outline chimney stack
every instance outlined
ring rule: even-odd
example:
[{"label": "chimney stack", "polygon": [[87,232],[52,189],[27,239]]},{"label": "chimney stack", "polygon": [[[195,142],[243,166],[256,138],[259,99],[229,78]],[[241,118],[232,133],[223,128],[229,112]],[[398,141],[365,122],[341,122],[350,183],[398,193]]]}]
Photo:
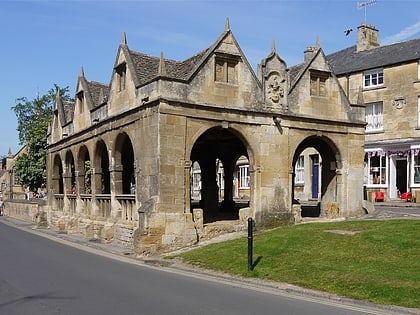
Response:
[{"label": "chimney stack", "polygon": [[373,48],[379,47],[379,32],[374,26],[363,23],[362,25],[358,27],[357,51],[357,52],[362,51],[364,51]]}]

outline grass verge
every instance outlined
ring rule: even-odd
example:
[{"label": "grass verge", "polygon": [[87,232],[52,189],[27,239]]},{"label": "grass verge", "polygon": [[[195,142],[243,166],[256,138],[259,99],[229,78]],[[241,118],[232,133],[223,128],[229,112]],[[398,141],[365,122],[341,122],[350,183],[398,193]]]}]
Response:
[{"label": "grass verge", "polygon": [[350,221],[330,223],[314,223],[283,227],[271,231],[254,234],[254,271],[248,271],[247,248],[247,237],[210,245],[176,255],[185,262],[205,268],[242,276],[278,281],[336,294],[356,299],[370,301],[375,303],[420,308],[420,220],[382,220],[380,221]]}]

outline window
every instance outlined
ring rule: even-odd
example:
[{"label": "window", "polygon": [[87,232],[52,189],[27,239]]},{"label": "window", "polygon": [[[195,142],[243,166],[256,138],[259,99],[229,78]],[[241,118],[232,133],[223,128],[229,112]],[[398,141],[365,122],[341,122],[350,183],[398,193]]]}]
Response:
[{"label": "window", "polygon": [[419,128],[420,126],[420,96],[418,96],[418,103],[417,107],[418,113],[417,122],[418,120],[417,124]]},{"label": "window", "polygon": [[298,159],[295,165],[295,183],[298,184],[303,184],[304,182],[304,157],[302,154]]},{"label": "window", "polygon": [[366,131],[370,132],[375,131],[383,131],[383,103],[381,102],[378,102],[374,103],[366,104],[366,121],[367,123],[366,127]]},{"label": "window", "polygon": [[82,90],[81,92],[77,93],[77,101],[79,109],[79,113],[83,113],[84,109],[84,94]]},{"label": "window", "polygon": [[371,87],[382,86],[384,82],[383,81],[383,69],[373,69],[375,70],[365,71],[364,74],[364,87]]},{"label": "window", "polygon": [[386,163],[387,159],[385,155],[381,155],[375,154],[377,155],[368,155],[368,161],[367,165],[368,173],[367,184],[370,185],[386,185],[387,183]]},{"label": "window", "polygon": [[116,68],[116,84],[117,92],[121,92],[121,91],[125,90],[126,82],[126,65],[125,63],[120,65]]},{"label": "window", "polygon": [[239,167],[239,178],[240,182],[239,185],[241,189],[244,188],[250,188],[250,182],[249,169],[249,165],[242,165],[240,166]]},{"label": "window", "polygon": [[417,79],[420,80],[420,61],[419,59],[417,68],[418,74]]},{"label": "window", "polygon": [[328,72],[316,71],[311,71],[310,76],[310,95],[313,96],[318,96],[323,97],[327,96],[327,90],[326,85],[328,77],[329,79],[329,74]]},{"label": "window", "polygon": [[237,60],[233,58],[223,57],[216,57],[215,64],[215,81],[219,82],[232,83],[236,84],[237,82],[237,71],[236,66],[238,62]]},{"label": "window", "polygon": [[412,157],[413,159],[413,181],[414,184],[420,184],[420,150],[418,149],[412,151],[413,153]]}]

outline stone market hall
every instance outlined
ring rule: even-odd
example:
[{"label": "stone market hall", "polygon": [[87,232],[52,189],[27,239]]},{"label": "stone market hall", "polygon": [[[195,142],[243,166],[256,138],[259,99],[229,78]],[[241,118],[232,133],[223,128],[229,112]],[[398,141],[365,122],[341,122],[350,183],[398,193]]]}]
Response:
[{"label": "stone market hall", "polygon": [[[318,202],[321,216],[347,217],[359,215],[362,211],[363,189],[365,106],[350,103],[331,68],[318,42],[304,51],[302,64],[289,68],[279,55],[274,43],[255,74],[234,36],[227,20],[224,31],[211,46],[183,61],[168,60],[162,55],[155,57],[129,49],[125,33],[118,48],[109,85],[87,80],[83,68],[78,76],[74,102],[66,102],[57,94],[48,140],[47,173],[48,204],[46,216],[50,227],[68,233],[78,233],[87,238],[105,242],[118,241],[133,247],[136,253],[143,255],[185,247],[216,235],[246,228],[246,219],[252,216],[257,226],[271,227],[300,221],[301,208],[294,195],[296,161],[305,149],[311,148],[318,152],[322,162],[319,167],[320,185]],[[199,165],[199,194],[195,196],[193,188],[193,165]],[[240,185],[248,187],[246,196],[238,197],[238,189]],[[238,161],[246,161],[241,166],[241,174],[238,179]]]}]

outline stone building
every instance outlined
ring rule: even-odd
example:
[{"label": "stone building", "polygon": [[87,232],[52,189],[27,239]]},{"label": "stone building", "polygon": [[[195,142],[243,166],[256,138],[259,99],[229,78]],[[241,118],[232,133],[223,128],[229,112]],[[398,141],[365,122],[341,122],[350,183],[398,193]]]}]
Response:
[{"label": "stone building", "polygon": [[26,146],[23,146],[16,154],[12,154],[10,147],[7,155],[2,158],[0,162],[1,166],[0,173],[0,195],[4,200],[19,199],[26,199],[25,189],[21,184],[19,179],[14,170],[17,157],[27,153]]},{"label": "stone building", "polygon": [[376,192],[383,192],[386,200],[398,199],[404,192],[411,191],[414,197],[420,189],[420,43],[420,38],[389,45],[379,46],[379,31],[372,25],[362,24],[358,29],[358,37],[356,45],[326,56],[351,103],[363,104],[366,108],[366,124],[364,183],[366,190],[366,198],[374,202]]},{"label": "stone building", "polygon": [[[82,68],[77,82],[75,103],[64,102],[57,96],[53,120],[48,137],[48,186],[49,198],[48,223],[54,228],[103,241],[114,240],[132,245],[139,255],[167,251],[185,246],[220,233],[243,228],[249,215],[253,217],[257,225],[274,226],[299,219],[299,205],[294,204],[294,166],[303,149],[314,148],[322,157],[320,197],[321,214],[345,217],[357,215],[362,210],[363,186],[364,107],[350,103],[318,44],[305,50],[303,64],[290,69],[279,56],[273,42],[271,51],[258,67],[257,75],[252,69],[235,38],[227,21],[223,32],[213,45],[182,62],[146,55],[129,49],[125,33],[118,49],[109,85],[87,80]],[[249,202],[242,204],[234,198],[234,174],[239,159],[248,161]],[[192,194],[193,166],[197,161],[200,168],[201,189],[198,202]],[[223,181],[217,179],[219,160],[223,165]]]}]

